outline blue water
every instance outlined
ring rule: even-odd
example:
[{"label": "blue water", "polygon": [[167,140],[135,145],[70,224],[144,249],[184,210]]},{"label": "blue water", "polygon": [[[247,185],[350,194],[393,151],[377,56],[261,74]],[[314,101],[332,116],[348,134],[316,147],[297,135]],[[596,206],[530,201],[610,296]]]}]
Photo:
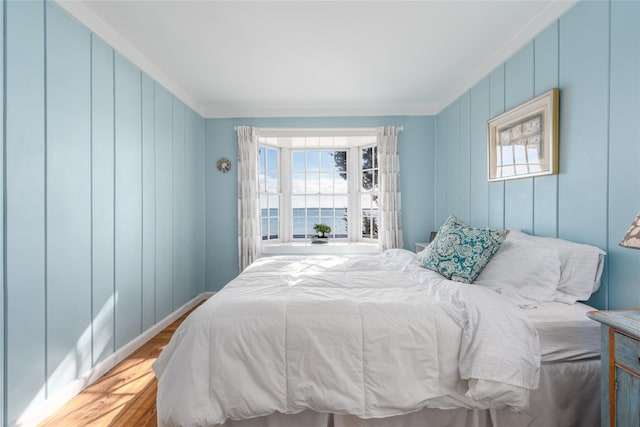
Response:
[{"label": "blue water", "polygon": [[[347,238],[347,209],[343,208],[294,208],[292,222],[293,230],[293,238],[310,238],[316,234],[313,228],[314,224],[322,223],[330,226],[332,230],[328,237],[337,238]],[[262,236],[263,240],[267,240],[267,228],[269,225],[269,239],[278,239],[278,213],[279,209],[275,208],[270,209],[262,209],[261,213],[262,221]]]}]

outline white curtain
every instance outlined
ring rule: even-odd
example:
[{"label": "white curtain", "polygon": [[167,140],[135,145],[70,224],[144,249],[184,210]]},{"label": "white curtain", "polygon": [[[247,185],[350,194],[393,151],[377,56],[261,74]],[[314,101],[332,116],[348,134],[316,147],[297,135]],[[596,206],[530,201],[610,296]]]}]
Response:
[{"label": "white curtain", "polygon": [[239,125],[236,129],[238,137],[238,230],[239,268],[241,272],[260,256],[260,248],[261,240],[258,183],[258,155],[257,128]]},{"label": "white curtain", "polygon": [[402,128],[394,126],[386,126],[379,129],[377,135],[377,143],[379,167],[379,207],[380,221],[378,225],[378,239],[381,250],[393,248],[403,248],[401,212],[400,170],[397,137]]}]

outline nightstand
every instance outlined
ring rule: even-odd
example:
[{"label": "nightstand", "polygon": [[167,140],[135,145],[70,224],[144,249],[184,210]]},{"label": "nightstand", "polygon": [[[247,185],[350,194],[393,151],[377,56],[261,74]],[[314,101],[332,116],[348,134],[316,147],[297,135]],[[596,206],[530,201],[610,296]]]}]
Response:
[{"label": "nightstand", "polygon": [[640,309],[632,309],[628,310],[606,311],[591,311],[586,315],[602,324],[602,351],[601,362],[602,366],[601,391],[601,425],[613,427],[640,426]]},{"label": "nightstand", "polygon": [[425,249],[428,244],[429,243],[422,242],[419,242],[415,243],[415,252],[418,253]]}]

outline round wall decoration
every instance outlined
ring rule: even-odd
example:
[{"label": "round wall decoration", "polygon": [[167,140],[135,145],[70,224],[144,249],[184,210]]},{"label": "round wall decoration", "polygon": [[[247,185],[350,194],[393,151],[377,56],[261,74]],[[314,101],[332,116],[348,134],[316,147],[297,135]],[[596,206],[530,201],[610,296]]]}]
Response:
[{"label": "round wall decoration", "polygon": [[218,160],[217,164],[217,168],[220,172],[224,173],[228,172],[231,168],[231,162],[227,159],[223,157]]}]

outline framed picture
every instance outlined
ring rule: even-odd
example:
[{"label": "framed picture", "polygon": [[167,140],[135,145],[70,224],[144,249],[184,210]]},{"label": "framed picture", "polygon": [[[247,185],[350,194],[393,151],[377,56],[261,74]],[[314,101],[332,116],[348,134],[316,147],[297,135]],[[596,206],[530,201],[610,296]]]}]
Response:
[{"label": "framed picture", "polygon": [[557,87],[508,111],[493,118],[488,121],[488,181],[495,181],[554,174],[558,174],[558,105],[559,91]]}]

